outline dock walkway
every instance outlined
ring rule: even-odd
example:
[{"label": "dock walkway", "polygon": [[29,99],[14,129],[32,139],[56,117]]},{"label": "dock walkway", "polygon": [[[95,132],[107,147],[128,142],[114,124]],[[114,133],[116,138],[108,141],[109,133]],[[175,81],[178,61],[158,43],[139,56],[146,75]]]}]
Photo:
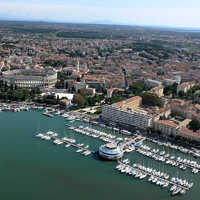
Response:
[{"label": "dock walkway", "polygon": [[[167,182],[172,185],[175,185],[183,189],[187,190],[191,189],[190,188],[180,185],[170,180],[164,178],[160,178],[160,177],[149,172],[147,172],[143,170],[136,167],[134,168],[136,168],[142,172],[148,175],[149,176],[153,176],[157,178],[165,180]],[[118,163],[131,168],[133,167],[129,165],[127,164],[122,163],[124,162],[118,161]]]},{"label": "dock walkway", "polygon": [[[196,168],[194,169],[198,169],[200,168],[194,167],[193,166],[186,163],[181,162],[177,160],[173,160],[169,158],[165,158],[166,161],[174,162],[178,163],[179,165],[183,165],[185,167],[193,169]],[[160,153],[154,153],[151,151],[149,151],[153,154],[152,155],[161,157],[162,156],[158,154]],[[141,149],[147,153],[150,152],[146,150],[141,147],[138,148]],[[139,153],[150,158],[152,158],[148,156],[137,151]],[[168,164],[166,162],[164,163]],[[174,166],[177,167],[179,166]]]},{"label": "dock walkway", "polygon": [[52,140],[53,138],[54,140],[57,139],[63,141],[63,143],[68,144],[69,144],[74,147],[81,149],[85,151],[90,151],[91,153],[95,153],[95,151],[90,150],[87,148],[80,146],[77,144],[67,141],[65,141],[59,138],[52,136],[50,136]]}]

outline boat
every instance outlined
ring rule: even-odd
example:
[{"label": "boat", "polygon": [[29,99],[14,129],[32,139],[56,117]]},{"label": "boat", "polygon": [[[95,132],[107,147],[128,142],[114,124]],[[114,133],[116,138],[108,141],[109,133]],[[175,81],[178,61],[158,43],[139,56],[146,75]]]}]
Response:
[{"label": "boat", "polygon": [[67,148],[71,146],[71,144],[70,144],[69,143],[64,146]]},{"label": "boat", "polygon": [[185,194],[186,192],[185,188],[184,190],[183,188],[180,192],[180,194]]},{"label": "boat", "polygon": [[83,150],[84,149],[79,149],[75,152],[82,152]]},{"label": "boat", "polygon": [[179,187],[177,187],[172,193],[172,195],[177,195],[182,189]]},{"label": "boat", "polygon": [[174,185],[170,188],[170,192],[174,191],[174,189],[175,191],[177,187],[178,186]]}]

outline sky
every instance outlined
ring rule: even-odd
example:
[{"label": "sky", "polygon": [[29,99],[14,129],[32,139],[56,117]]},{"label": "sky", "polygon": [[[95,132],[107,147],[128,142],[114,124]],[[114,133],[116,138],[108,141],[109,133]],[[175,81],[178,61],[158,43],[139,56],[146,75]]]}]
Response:
[{"label": "sky", "polygon": [[79,22],[83,23],[106,22],[117,24],[119,24],[161,26],[182,27],[196,27],[200,28],[200,0],[0,0],[0,19],[5,19],[45,21],[64,22]]}]

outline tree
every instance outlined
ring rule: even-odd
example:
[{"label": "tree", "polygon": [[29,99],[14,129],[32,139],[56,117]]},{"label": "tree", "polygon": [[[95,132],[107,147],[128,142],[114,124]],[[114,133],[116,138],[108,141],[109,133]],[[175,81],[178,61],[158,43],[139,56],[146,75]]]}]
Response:
[{"label": "tree", "polygon": [[164,94],[167,95],[173,94],[176,95],[177,89],[178,84],[176,83],[172,84],[174,85],[166,86],[164,89]]},{"label": "tree", "polygon": [[132,94],[137,95],[141,94],[144,90],[145,86],[144,87],[144,83],[133,83],[135,84],[131,84],[129,87],[129,91],[130,90]]},{"label": "tree", "polygon": [[77,105],[77,106],[82,108],[83,107],[84,107],[86,102],[85,101],[84,97],[79,93],[78,93],[74,95],[72,102]]},{"label": "tree", "polygon": [[181,98],[185,96],[185,93],[183,91],[179,91],[178,94],[179,97]]},{"label": "tree", "polygon": [[161,99],[155,94],[150,93],[146,92],[141,95],[142,99],[142,104],[146,106],[156,106],[163,107],[163,103]]},{"label": "tree", "polygon": [[196,131],[200,129],[200,122],[197,120],[196,119],[192,120],[188,125],[188,128],[194,130],[192,131]]}]

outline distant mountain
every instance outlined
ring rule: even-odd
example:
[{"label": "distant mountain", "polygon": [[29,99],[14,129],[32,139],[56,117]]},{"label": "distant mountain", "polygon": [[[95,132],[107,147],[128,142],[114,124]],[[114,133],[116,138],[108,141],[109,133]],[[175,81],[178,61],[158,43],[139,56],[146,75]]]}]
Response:
[{"label": "distant mountain", "polygon": [[105,20],[94,21],[92,22],[88,22],[88,24],[99,24],[112,25],[124,25],[124,24],[119,22],[115,22],[110,20],[105,19]]}]

